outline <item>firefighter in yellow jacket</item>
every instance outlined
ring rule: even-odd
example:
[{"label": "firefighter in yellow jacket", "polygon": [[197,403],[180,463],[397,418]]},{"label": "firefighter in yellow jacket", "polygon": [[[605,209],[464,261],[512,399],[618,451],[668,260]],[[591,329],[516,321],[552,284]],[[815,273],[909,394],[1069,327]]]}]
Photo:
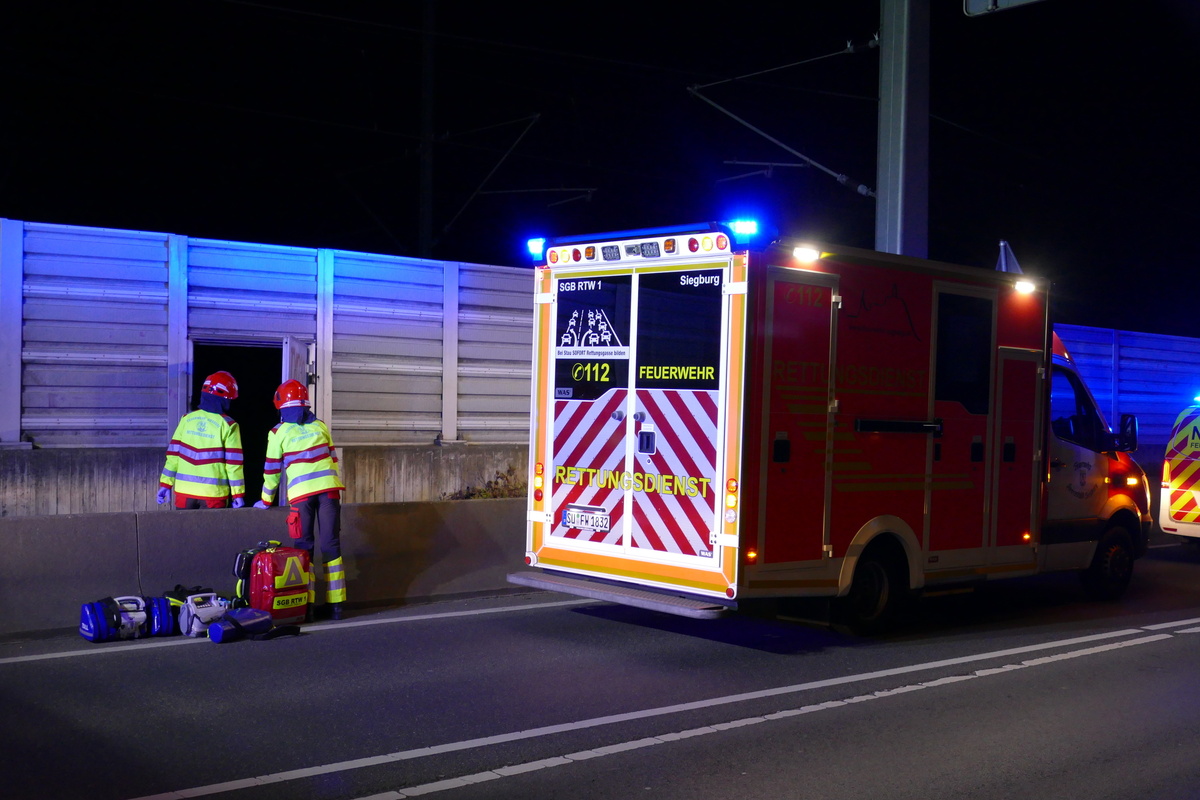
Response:
[{"label": "firefighter in yellow jacket", "polygon": [[239,426],[228,414],[230,403],[239,396],[236,381],[229,372],[219,371],[207,377],[203,385],[198,409],[184,416],[180,421],[169,445],[157,495],[158,504],[166,503],[174,489],[176,507],[182,509],[223,508],[229,505],[232,496],[232,508],[241,508],[244,504],[243,450]]},{"label": "firefighter in yellow jacket", "polygon": [[314,525],[318,528],[327,582],[325,599],[331,619],[341,619],[346,595],[344,567],[340,546],[340,496],[345,487],[339,476],[339,465],[328,427],[311,412],[307,388],[297,380],[289,380],[279,386],[274,395],[274,402],[282,421],[269,432],[261,500],[254,504],[256,508],[269,508],[283,475],[286,481],[281,501],[291,505],[293,517],[298,517],[299,532],[291,531],[296,547],[312,552],[315,546]]}]

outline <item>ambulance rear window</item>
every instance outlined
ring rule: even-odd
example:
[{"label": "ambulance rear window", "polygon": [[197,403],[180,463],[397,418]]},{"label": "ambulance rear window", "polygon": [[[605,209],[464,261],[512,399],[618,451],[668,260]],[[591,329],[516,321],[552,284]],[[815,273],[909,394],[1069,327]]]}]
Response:
[{"label": "ambulance rear window", "polygon": [[722,269],[642,274],[639,279],[637,360],[636,387],[641,388],[662,388],[712,390],[718,389],[721,346]]}]

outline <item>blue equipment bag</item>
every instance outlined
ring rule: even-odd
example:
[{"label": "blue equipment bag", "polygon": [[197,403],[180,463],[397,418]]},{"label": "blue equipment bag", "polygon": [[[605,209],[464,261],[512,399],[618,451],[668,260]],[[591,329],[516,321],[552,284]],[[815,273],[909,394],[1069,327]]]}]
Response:
[{"label": "blue equipment bag", "polygon": [[79,630],[82,637],[93,642],[103,642],[125,639],[172,635],[175,631],[175,621],[168,602],[165,598],[145,598],[138,596],[106,597],[100,600],[82,605]]},{"label": "blue equipment bag", "polygon": [[178,632],[177,627],[176,616],[171,607],[170,603],[166,597],[155,597],[151,598],[145,598],[148,617],[149,636],[170,636]]},{"label": "blue equipment bag", "polygon": [[299,626],[292,624],[275,627],[271,612],[264,610],[248,608],[228,609],[222,618],[208,626],[208,637],[215,643],[231,642],[243,638],[255,640],[264,640],[286,635],[297,635],[301,632]]}]

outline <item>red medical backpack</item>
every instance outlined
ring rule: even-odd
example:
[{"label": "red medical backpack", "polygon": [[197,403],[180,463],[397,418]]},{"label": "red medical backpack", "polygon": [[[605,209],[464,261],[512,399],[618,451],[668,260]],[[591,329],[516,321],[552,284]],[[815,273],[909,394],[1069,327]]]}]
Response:
[{"label": "red medical backpack", "polygon": [[306,621],[310,609],[309,600],[313,577],[309,553],[305,550],[283,546],[277,541],[266,541],[239,553],[233,570],[236,579],[234,606],[269,611],[276,625]]}]

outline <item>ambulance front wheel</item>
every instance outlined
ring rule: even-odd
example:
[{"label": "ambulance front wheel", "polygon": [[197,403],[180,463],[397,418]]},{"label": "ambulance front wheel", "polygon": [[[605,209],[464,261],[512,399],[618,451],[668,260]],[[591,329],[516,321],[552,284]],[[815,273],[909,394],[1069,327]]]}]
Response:
[{"label": "ambulance front wheel", "polygon": [[1130,584],[1133,572],[1134,554],[1132,539],[1126,529],[1120,525],[1113,525],[1107,530],[1098,543],[1092,563],[1081,575],[1085,590],[1096,599],[1105,600],[1114,600],[1119,598]]},{"label": "ambulance front wheel", "polygon": [[860,558],[854,572],[851,587],[847,595],[834,600],[832,619],[835,627],[843,627],[858,635],[870,635],[882,632],[892,623],[903,600],[907,596],[902,563],[888,552],[880,550],[866,552]]}]

